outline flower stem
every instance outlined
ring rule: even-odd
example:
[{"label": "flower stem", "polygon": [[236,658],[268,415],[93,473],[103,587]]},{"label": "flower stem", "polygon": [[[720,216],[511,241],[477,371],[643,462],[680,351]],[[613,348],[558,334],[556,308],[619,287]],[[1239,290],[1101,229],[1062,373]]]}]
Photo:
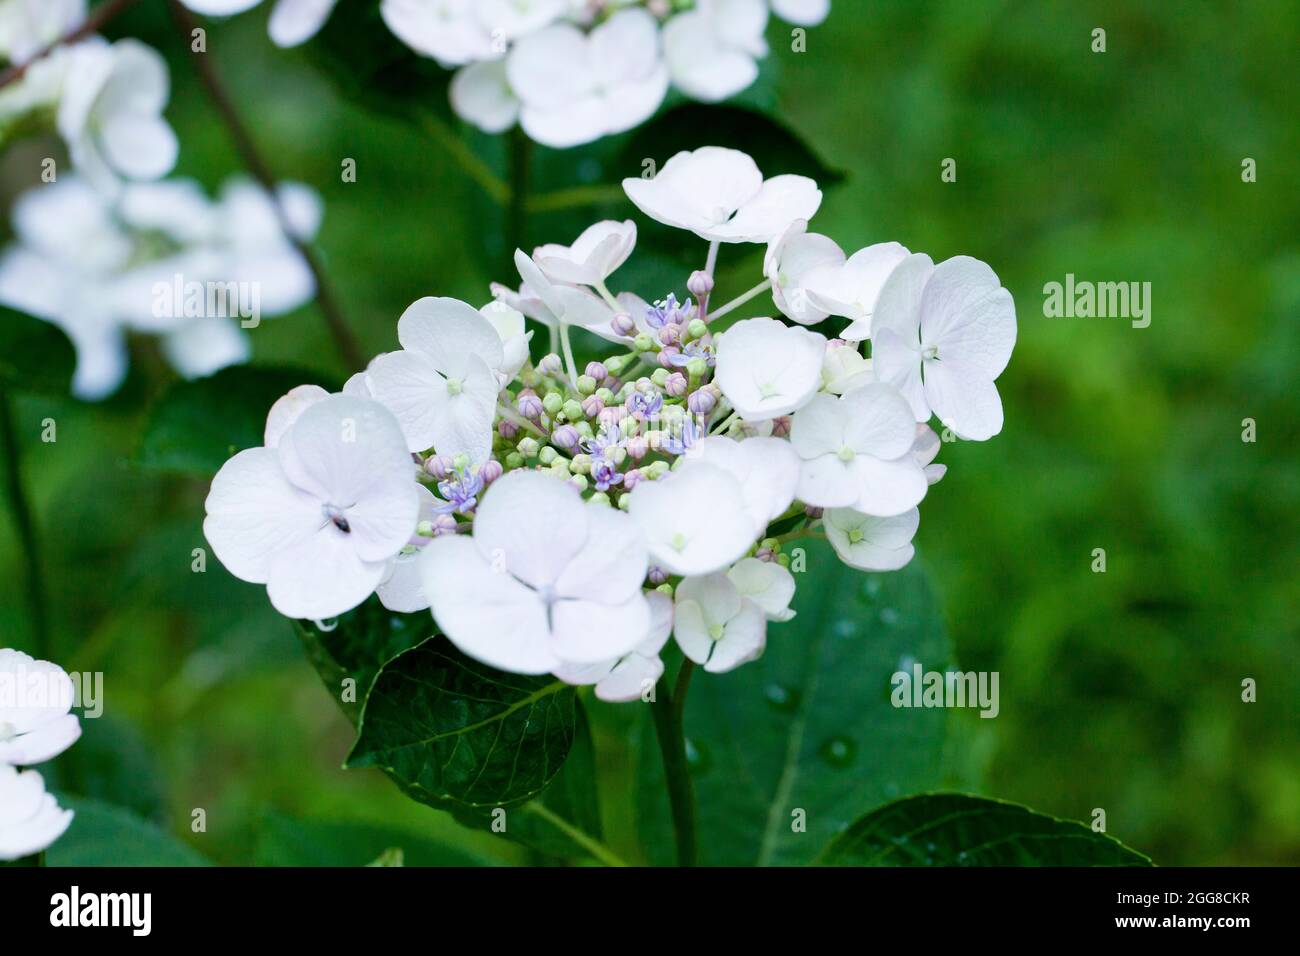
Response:
[{"label": "flower stem", "polygon": [[714,274],[720,245],[720,241],[715,240],[710,243],[706,259],[704,270],[711,278]]},{"label": "flower stem", "polygon": [[606,303],[617,313],[624,312],[623,307],[609,290],[605,282],[601,281],[596,287],[597,290]]},{"label": "flower stem", "polygon": [[193,50],[190,39],[197,24],[192,12],[177,0],[170,0],[170,9],[196,72],[208,96],[225,126],[245,166],[266,192],[275,210],[282,232],[306,263],[315,280],[316,300],[330,335],[343,361],[350,371],[361,370],[366,364],[363,354],[344,316],[319,258],[311,246],[295,233],[277,197],[275,178],[248,131],[215,66],[211,54]]},{"label": "flower stem", "polygon": [[420,120],[425,131],[479,185],[492,201],[503,207],[510,201],[511,187],[503,180],[481,159],[464,142],[456,132],[440,117],[432,113],[423,113]]},{"label": "flower stem", "polygon": [[534,801],[525,805],[524,810],[531,812],[565,834],[568,838],[588,852],[591,856],[607,866],[614,867],[625,867],[629,865],[609,847],[573,825],[555,813],[539,801]]},{"label": "flower stem", "polygon": [[560,337],[567,374],[571,386],[576,389],[577,377],[576,364],[569,336],[569,325],[561,320],[560,327]]},{"label": "flower stem", "polygon": [[504,404],[498,401],[497,410],[498,414],[519,427],[531,432],[540,438],[548,439],[547,433],[538,425]]},{"label": "flower stem", "polygon": [[695,815],[694,792],[686,757],[682,722],[666,680],[660,678],[651,705],[664,768],[666,784],[671,810],[676,844],[677,862],[679,866],[694,866],[696,862]]},{"label": "flower stem", "polygon": [[711,313],[710,320],[714,320],[742,305],[759,295],[770,287],[772,282],[768,279],[765,280],[719,308]]},{"label": "flower stem", "polygon": [[690,680],[695,670],[695,663],[688,658],[683,660],[679,669],[674,690],[674,703],[676,717],[679,723],[684,726],[684,713],[686,696],[689,688]]},{"label": "flower stem", "polygon": [[38,659],[49,659],[52,653],[46,589],[42,567],[42,554],[31,508],[23,485],[20,462],[20,450],[11,401],[7,392],[0,388],[0,439],[4,452],[6,486],[23,554],[20,562],[27,574],[27,593],[33,633],[33,648]]}]

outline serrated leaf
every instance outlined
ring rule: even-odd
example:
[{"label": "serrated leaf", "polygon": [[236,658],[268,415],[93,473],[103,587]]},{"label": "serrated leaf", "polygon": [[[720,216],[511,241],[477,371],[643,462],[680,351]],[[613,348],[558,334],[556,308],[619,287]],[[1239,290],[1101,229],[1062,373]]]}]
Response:
[{"label": "serrated leaf", "polygon": [[267,414],[273,402],[295,386],[312,383],[333,387],[312,372],[286,367],[238,366],[226,368],[206,378],[176,383],[166,392],[152,410],[135,461],[138,466],[152,470],[211,476],[233,455],[243,449],[262,445]]},{"label": "serrated leaf", "polygon": [[[807,863],[852,818],[848,815],[908,793],[937,787],[941,784],[946,717],[942,710],[896,709],[890,704],[890,676],[912,659],[939,671],[949,663],[950,649],[939,608],[925,573],[916,563],[888,575],[867,575],[845,566],[823,540],[805,546],[806,570],[796,574],[795,619],[770,626],[764,657],[721,676],[700,672],[691,680],[684,723],[696,794],[700,863],[707,865],[795,865]],[[640,744],[639,816],[642,840],[653,863],[672,863],[672,848],[662,770],[651,728],[645,726]]]},{"label": "serrated leaf", "polygon": [[834,839],[817,859],[818,865],[835,866],[1151,866],[1150,859],[1108,836],[1077,822],[1060,820],[1016,804],[962,794],[929,794],[902,799],[869,813]]},{"label": "serrated leaf", "polygon": [[70,340],[57,326],[4,306],[0,306],[0,387],[65,395],[69,393],[76,362],[75,350]]},{"label": "serrated leaf", "polygon": [[558,773],[572,745],[575,732],[575,695],[572,687],[553,678],[506,674],[464,656],[444,638],[433,638],[387,662],[375,680],[363,709],[358,738],[345,764],[350,768],[376,767],[384,770],[411,798],[441,808],[475,812],[519,805],[538,795]]}]

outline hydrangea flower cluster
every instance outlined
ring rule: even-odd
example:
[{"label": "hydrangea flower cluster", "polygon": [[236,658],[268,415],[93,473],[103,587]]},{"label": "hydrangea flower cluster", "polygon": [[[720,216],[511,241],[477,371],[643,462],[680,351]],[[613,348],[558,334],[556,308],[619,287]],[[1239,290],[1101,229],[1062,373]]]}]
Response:
[{"label": "hydrangea flower cluster", "polygon": [[[763,654],[769,622],[787,620],[795,587],[786,545],[794,538],[823,532],[843,562],[863,570],[894,570],[911,560],[920,501],[944,473],[932,416],[961,438],[985,439],[1001,430],[1002,412],[994,381],[1008,362],[1016,333],[1014,302],[987,265],[963,256],[939,264],[890,242],[846,254],[829,239],[806,230],[823,197],[813,181],[796,175],[764,178],[749,155],[709,146],[672,157],[654,179],[625,179],[625,192],[643,214],[708,241],[705,267],[651,303],[607,284],[636,248],[635,222],[599,222],[572,243],[516,252],[520,286],[494,286],[494,300],[480,309],[450,298],[423,298],[398,321],[399,350],[378,356],[336,396],[310,385],[293,390],[271,408],[264,447],[241,451],[216,475],[204,529],[217,555],[237,577],[266,585],[273,605],[287,616],[333,618],[375,593],[398,612],[430,609],[442,631],[465,653],[508,672],[557,675],[611,700],[635,699],[663,672],[660,652],[671,634],[687,657],[712,672],[728,671]],[[718,305],[713,268],[723,243],[766,243],[764,281]],[[579,365],[569,334],[577,326],[610,342],[613,354]],[[769,290],[779,315],[730,321],[731,311]],[[530,322],[546,329],[553,346],[537,362],[530,360]],[[834,339],[808,327],[832,317],[848,320]]]},{"label": "hydrangea flower cluster", "polygon": [[[764,35],[771,12],[791,24],[807,27],[821,23],[829,13],[829,0],[498,0],[383,0],[380,10],[387,27],[413,51],[457,72],[450,87],[451,106],[460,117],[487,132],[499,133],[519,123],[534,141],[562,149],[631,129],[648,119],[660,106],[671,87],[696,100],[718,102],[745,90],[758,78],[758,61],[769,52]],[[336,0],[277,0],[270,22],[271,39],[285,47],[311,38],[329,17]],[[183,0],[191,9],[211,15],[234,14],[257,5],[261,0]]]},{"label": "hydrangea flower cluster", "polygon": [[44,779],[38,771],[26,768],[46,762],[63,752],[81,736],[79,718],[70,712],[75,698],[73,680],[59,666],[12,649],[0,649],[0,861],[9,862],[43,851],[65,832],[73,820],[74,812],[60,807],[55,797],[46,792]]},{"label": "hydrangea flower cluster", "polygon": [[302,240],[316,236],[323,210],[317,193],[297,183],[283,183],[275,201],[258,185],[241,177],[229,180],[214,201],[195,182],[186,180],[126,184],[112,193],[96,187],[86,178],[68,174],[19,196],[12,211],[15,241],[0,254],[0,303],[57,325],[72,340],[78,354],[72,393],[86,400],[100,400],[117,390],[128,367],[127,332],[160,336],[163,355],[186,378],[200,377],[248,359],[251,349],[243,324],[252,328],[262,317],[287,313],[311,300],[317,287],[310,269],[283,231],[282,217]]}]

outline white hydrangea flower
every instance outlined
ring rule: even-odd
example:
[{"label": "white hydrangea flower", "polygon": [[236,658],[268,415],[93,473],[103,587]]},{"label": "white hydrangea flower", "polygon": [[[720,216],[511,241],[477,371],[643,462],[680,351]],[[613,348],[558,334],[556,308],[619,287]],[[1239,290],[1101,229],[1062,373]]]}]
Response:
[{"label": "white hydrangea flower", "polygon": [[839,557],[847,564],[860,570],[881,572],[898,570],[910,562],[914,554],[913,539],[919,525],[919,510],[913,508],[899,515],[890,517],[875,517],[850,508],[832,508],[823,513],[826,536]]},{"label": "white hydrangea flower", "polygon": [[526,328],[524,314],[503,301],[493,300],[479,309],[480,314],[491,324],[501,339],[503,355],[500,376],[506,381],[512,380],[520,371],[529,358],[529,345],[532,335]]},{"label": "white hydrangea flower", "polygon": [[459,117],[487,133],[498,134],[512,128],[518,120],[522,104],[509,85],[505,60],[488,60],[465,65],[456,71],[449,88],[449,98],[452,108]]},{"label": "white hydrangea flower", "polygon": [[758,606],[768,621],[784,622],[793,618],[795,613],[790,607],[796,588],[794,578],[790,571],[779,563],[750,557],[740,560],[726,573],[741,595]]},{"label": "white hydrangea flower", "polygon": [[[521,311],[549,325],[582,327],[610,341],[622,341],[626,338],[613,332],[610,323],[615,313],[601,298],[587,290],[563,283],[552,282],[532,259],[521,250],[516,250],[514,259],[525,289],[535,297],[541,308],[520,298],[513,304]],[[509,297],[502,300],[510,302]]]},{"label": "white hydrangea flower", "polygon": [[960,438],[983,441],[1000,432],[1004,420],[1001,400],[994,382],[1009,362],[1017,333],[1014,301],[987,263],[961,255],[934,266],[929,257],[918,253],[899,265],[881,290],[874,320],[873,361],[878,378],[897,387],[909,403],[917,421],[928,421],[932,412]]},{"label": "white hydrangea flower", "polygon": [[743,505],[753,525],[753,537],[759,537],[771,522],[780,517],[793,502],[800,471],[800,460],[788,441],[769,437],[754,437],[739,441],[723,436],[710,436],[697,441],[687,452],[687,462],[700,461],[717,467],[728,473],[739,489]]},{"label": "white hydrangea flower", "polygon": [[63,752],[81,736],[81,729],[78,717],[70,712],[75,699],[75,688],[71,679],[61,667],[48,661],[39,661],[20,651],[0,648],[0,766],[30,766],[45,762]]},{"label": "white hydrangea flower", "polygon": [[833,341],[828,344],[822,370],[822,380],[825,391],[837,395],[842,395],[875,381],[871,360],[864,357],[857,344]]},{"label": "white hydrangea flower", "polygon": [[571,246],[548,244],[536,247],[531,260],[554,282],[598,287],[629,258],[636,244],[636,226],[632,220],[621,222],[607,220],[598,222],[584,230]]},{"label": "white hydrangea flower", "polygon": [[918,422],[917,431],[917,436],[913,449],[913,455],[923,468],[929,485],[934,485],[944,477],[947,471],[947,465],[934,463],[941,446],[941,441],[939,435],[927,424]]},{"label": "white hydrangea flower", "polygon": [[[270,15],[268,27],[269,36],[278,47],[287,48],[298,46],[315,36],[330,16],[338,0],[277,0]],[[184,5],[195,12],[210,16],[228,16],[244,12],[259,5],[262,0],[180,0]]]},{"label": "white hydrangea flower", "polygon": [[758,60],[769,52],[764,37],[768,16],[767,0],[699,0],[693,8],[674,17],[664,26],[663,39],[665,55],[674,85],[688,96],[707,102],[721,101],[746,89],[758,78]]},{"label": "white hydrangea flower", "polygon": [[570,664],[593,664],[621,657],[633,651],[651,631],[651,610],[641,586],[647,571],[646,545],[630,517],[605,505],[583,502],[574,489],[551,475],[517,470],[493,482],[476,511],[472,535],[439,536],[426,546],[419,562],[425,592],[440,628],[461,651],[485,663],[514,673],[537,674],[554,672]]},{"label": "white hydrangea flower", "polygon": [[57,115],[57,129],[67,144],[74,164],[84,176],[106,185],[121,177],[145,180],[161,178],[174,167],[179,150],[176,135],[161,114],[170,96],[167,64],[156,50],[128,37],[112,44],[95,37],[69,49],[70,60]]},{"label": "white hydrangea flower", "polygon": [[796,496],[805,503],[824,508],[852,507],[869,514],[894,516],[916,506],[926,494],[927,480],[921,465],[911,453],[916,439],[915,423],[905,401],[893,388],[876,382],[837,398],[820,393],[793,417],[789,442],[803,460]]},{"label": "white hydrangea flower", "polygon": [[769,243],[797,219],[810,220],[820,206],[822,194],[813,180],[799,175],[779,175],[765,180],[751,157],[737,150],[710,146],[675,154],[652,179],[624,178],[623,188],[634,204],[650,218],[673,227],[690,230],[707,241]]},{"label": "white hydrangea flower", "polygon": [[753,519],[745,507],[734,477],[722,468],[704,461],[687,461],[677,470],[658,480],[638,484],[630,495],[628,512],[641,530],[654,563],[676,575],[703,575],[724,569],[740,558],[753,545],[756,533]]},{"label": "white hydrangea flower", "polygon": [[478,311],[458,300],[444,297],[425,297],[410,305],[398,322],[398,338],[403,350],[378,356],[369,364],[367,381],[374,396],[391,410],[401,424],[412,452],[431,448],[448,458],[464,453],[475,463],[482,463],[490,455],[493,422],[505,356],[502,340],[495,327]]},{"label": "white hydrangea flower", "polygon": [[556,24],[523,37],[511,49],[505,68],[511,87],[522,103],[520,123],[531,138],[545,145],[561,149],[627,130],[645,121],[658,109],[669,87],[668,73],[660,58],[658,29],[655,19],[642,9],[622,9],[588,34],[569,24]]},{"label": "white hydrangea flower", "polygon": [[761,656],[766,644],[766,617],[759,605],[743,595],[726,573],[715,573],[683,580],[675,591],[674,637],[685,655],[710,673],[724,673]]},{"label": "white hydrangea flower", "polygon": [[772,9],[776,16],[790,23],[803,26],[815,26],[824,21],[829,14],[831,5],[830,0],[771,0]]},{"label": "white hydrangea flower", "polygon": [[87,0],[0,0],[0,60],[15,64],[25,64],[85,20],[87,11]]},{"label": "white hydrangea flower", "polygon": [[555,676],[573,685],[593,685],[596,698],[609,702],[627,702],[643,699],[647,689],[655,684],[665,671],[660,654],[670,635],[673,621],[673,600],[665,594],[655,591],[645,594],[651,612],[651,625],[647,636],[629,652],[620,657],[588,665],[569,663],[556,670]]},{"label": "white hydrangea flower", "polygon": [[247,449],[233,456],[216,475],[206,502],[205,536],[226,568],[239,579],[266,585],[271,602],[284,616],[322,620],[334,617],[362,603],[384,579],[393,557],[408,543],[416,529],[420,501],[413,467],[399,423],[387,409],[375,402],[341,394],[310,403],[279,437],[277,446]]},{"label": "white hydrangea flower", "polygon": [[777,320],[765,317],[742,320],[727,330],[718,341],[715,382],[743,420],[761,421],[788,414],[808,403],[819,390],[826,347],[826,337],[801,327],[790,327]]},{"label": "white hydrangea flower", "polygon": [[59,806],[54,796],[46,792],[43,778],[36,770],[19,771],[12,766],[0,765],[0,861],[9,862],[38,853],[46,849],[63,835],[71,824],[74,813]]},{"label": "white hydrangea flower", "polygon": [[882,287],[895,267],[908,257],[909,251],[898,242],[884,242],[861,249],[841,263],[819,265],[803,277],[812,304],[824,313],[850,318],[850,324],[841,333],[842,338],[853,341],[861,341],[871,337],[871,319]]},{"label": "white hydrangea flower", "polygon": [[845,254],[835,242],[826,236],[807,232],[807,220],[797,219],[768,245],[764,261],[764,275],[771,281],[774,304],[784,315],[803,325],[813,325],[827,318],[829,313],[822,310],[812,301],[807,286],[807,278],[818,270],[841,266],[845,261]]}]

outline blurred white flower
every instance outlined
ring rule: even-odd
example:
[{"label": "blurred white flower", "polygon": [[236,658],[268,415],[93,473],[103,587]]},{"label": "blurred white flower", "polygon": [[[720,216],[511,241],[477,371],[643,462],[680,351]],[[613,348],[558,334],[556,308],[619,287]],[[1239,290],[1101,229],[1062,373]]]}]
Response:
[{"label": "blurred white flower", "polygon": [[820,393],[793,417],[789,442],[803,460],[797,492],[798,500],[822,508],[851,507],[871,515],[894,516],[916,506],[926,494],[927,480],[921,465],[911,453],[916,437],[915,423],[903,398],[891,386],[875,383],[858,389],[839,398]]},{"label": "blurred white flower", "polygon": [[513,127],[519,116],[521,105],[510,86],[504,60],[491,60],[468,64],[457,71],[450,84],[449,93],[450,104],[459,117],[488,133],[501,133]]},{"label": "blurred white flower", "polygon": [[36,770],[19,771],[12,766],[0,765],[0,861],[9,862],[41,852],[55,842],[70,826],[74,813],[59,806],[54,796],[46,792],[43,778]]},{"label": "blurred white flower", "polygon": [[914,508],[894,517],[876,517],[848,508],[832,508],[823,513],[826,536],[839,557],[847,564],[860,570],[881,572],[897,570],[909,563],[914,554],[912,540],[919,525],[919,510]]},{"label": "blurred white flower", "polygon": [[416,52],[435,59],[445,67],[457,66],[479,60],[496,59],[505,49],[495,49],[490,31],[481,21],[474,10],[479,0],[383,0],[380,9],[383,20],[393,33]]},{"label": "blurred white flower", "polygon": [[722,335],[717,346],[716,384],[745,421],[761,421],[787,414],[805,405],[819,390],[827,340],[819,334],[800,327],[790,327],[772,318],[754,318],[738,322]]},{"label": "blurred white flower", "polygon": [[511,50],[505,67],[511,88],[523,103],[519,121],[530,137],[542,144],[558,148],[574,146],[630,129],[648,119],[658,108],[668,89],[668,75],[659,55],[659,40],[656,20],[642,9],[622,9],[588,34],[569,24],[557,24],[523,37]]},{"label": "blurred white flower", "polygon": [[928,255],[912,255],[895,269],[880,292],[873,324],[873,362],[877,377],[896,386],[908,401],[917,421],[927,421],[932,412],[960,438],[984,441],[1001,431],[1004,411],[994,382],[1008,364],[1016,339],[1015,307],[1011,296],[988,265],[971,257],[957,256],[934,267]]},{"label": "blurred white flower", "polygon": [[771,0],[772,10],[780,18],[793,24],[805,26],[815,26],[824,21],[829,14],[831,5],[830,0]]},{"label": "blurred white flower", "polygon": [[821,204],[822,194],[813,180],[799,175],[779,175],[765,180],[751,157],[735,149],[707,146],[673,155],[652,179],[624,178],[622,187],[636,206],[650,218],[676,228],[686,229],[709,241],[768,243],[781,234],[794,220],[810,220]]},{"label": "blurred white flower", "polygon": [[78,717],[70,712],[75,698],[75,688],[71,679],[61,667],[48,661],[39,661],[20,651],[0,648],[0,765],[30,766],[45,762],[63,752],[81,736],[81,729]]},{"label": "blurred white flower", "polygon": [[743,596],[730,577],[722,572],[684,579],[675,591],[674,637],[685,655],[711,673],[724,673],[761,656],[765,648],[766,622],[764,612],[757,603]]},{"label": "blurred white flower", "polygon": [[15,64],[26,63],[85,20],[87,9],[86,0],[0,0],[0,60]]},{"label": "blurred white flower", "polygon": [[415,533],[420,502],[413,466],[400,427],[390,412],[376,402],[339,394],[309,404],[281,435],[275,447],[258,447],[239,452],[225,464],[214,479],[206,503],[205,536],[226,568],[239,579],[266,585],[270,599],[279,612],[293,618],[324,619],[336,616],[362,603],[386,577],[393,559]]},{"label": "blurred white flower", "polygon": [[[338,0],[277,0],[270,16],[268,31],[273,42],[280,47],[293,47],[304,43],[316,34],[328,19]],[[258,5],[262,0],[180,0],[186,7],[198,13],[211,16],[228,16],[244,12]]]},{"label": "blurred white flower", "polygon": [[699,0],[695,7],[672,18],[664,27],[663,40],[665,55],[674,85],[690,97],[707,102],[718,102],[748,88],[758,76],[757,60],[765,56],[768,50],[764,37],[768,16],[767,0]]},{"label": "blurred white flower", "polygon": [[568,665],[595,664],[623,657],[647,640],[652,621],[650,606],[641,588],[647,570],[646,545],[629,516],[606,505],[584,502],[573,488],[551,475],[519,470],[496,481],[486,492],[476,512],[472,535],[445,535],[427,544],[419,563],[425,592],[440,628],[461,651],[485,663],[514,673],[539,674],[563,670]]}]

